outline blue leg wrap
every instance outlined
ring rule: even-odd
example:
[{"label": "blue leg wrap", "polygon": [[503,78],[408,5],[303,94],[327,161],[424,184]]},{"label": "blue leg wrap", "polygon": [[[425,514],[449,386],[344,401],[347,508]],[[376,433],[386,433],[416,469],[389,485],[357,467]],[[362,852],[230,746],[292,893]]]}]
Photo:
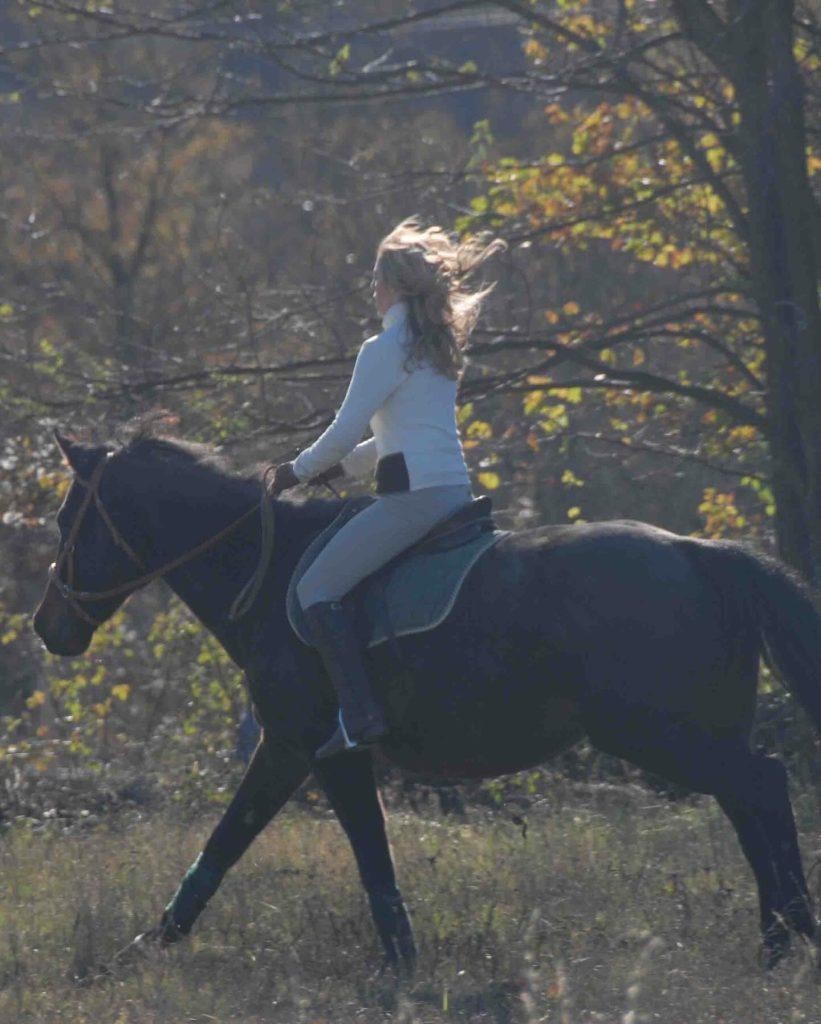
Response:
[{"label": "blue leg wrap", "polygon": [[187,934],[211,897],[216,891],[223,877],[223,872],[206,864],[201,853],[186,873],[179,887],[165,909],[164,918],[177,932],[183,935]]}]

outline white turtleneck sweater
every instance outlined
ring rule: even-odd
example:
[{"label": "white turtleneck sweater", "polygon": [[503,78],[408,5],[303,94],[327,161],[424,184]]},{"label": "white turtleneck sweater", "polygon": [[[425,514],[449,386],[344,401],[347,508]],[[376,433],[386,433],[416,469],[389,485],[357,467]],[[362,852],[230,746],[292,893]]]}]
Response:
[{"label": "white turtleneck sweater", "polygon": [[[403,453],[412,490],[436,486],[469,485],[470,481],[459,438],[455,412],[457,381],[445,376],[428,364],[406,366],[410,333],[406,303],[398,302],[390,307],[383,318],[383,332],[364,341],[357,357],[348,390],[333,422],[311,446],[300,453],[293,463],[294,473],[300,481],[308,481],[341,461],[345,474],[359,478],[373,470],[378,460],[389,454]],[[373,434],[372,438],[358,445],[369,424]]]}]

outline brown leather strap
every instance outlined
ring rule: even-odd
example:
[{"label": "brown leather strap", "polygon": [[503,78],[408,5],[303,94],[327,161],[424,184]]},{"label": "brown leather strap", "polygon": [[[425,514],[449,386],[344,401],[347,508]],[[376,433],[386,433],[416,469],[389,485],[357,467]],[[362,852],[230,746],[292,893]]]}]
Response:
[{"label": "brown leather strap", "polygon": [[[108,453],[97,465],[88,481],[75,474],[75,481],[87,490],[73,523],[66,542],[56,562],[49,567],[49,579],[78,616],[96,627],[103,623],[92,616],[77,602],[101,601],[129,594],[192,560],[214,546],[269,503],[267,480],[271,467],[266,470],[260,502],[255,504],[223,529],[177,557],[153,570],[148,570],[144,562],[128,543],[114,524],[99,495],[99,487],[103,472],[112,453]],[[115,543],[141,568],[146,570],[141,576],[103,591],[83,591],[75,589],[74,546],[85,515],[93,501]],[[59,574],[66,564],[66,580]],[[270,550],[266,553],[265,564],[270,556]]]}]

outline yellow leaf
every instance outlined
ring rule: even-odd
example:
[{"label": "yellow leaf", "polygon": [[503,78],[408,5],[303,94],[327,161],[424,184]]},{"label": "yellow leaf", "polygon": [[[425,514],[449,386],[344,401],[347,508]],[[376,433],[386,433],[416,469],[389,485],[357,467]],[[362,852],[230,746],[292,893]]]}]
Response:
[{"label": "yellow leaf", "polygon": [[717,173],[721,170],[724,160],[724,149],[721,147],[713,147],[707,150],[706,155],[707,160],[712,170]]},{"label": "yellow leaf", "polygon": [[553,396],[575,405],[580,404],[582,400],[582,390],[579,386],[567,388],[555,388],[552,392]]},{"label": "yellow leaf", "polygon": [[122,701],[127,700],[130,694],[131,686],[128,684],[123,683],[112,686],[111,691],[112,696]]},{"label": "yellow leaf", "polygon": [[759,434],[756,427],[749,425],[744,425],[733,428],[728,435],[728,439],[732,442],[750,442],[758,439]]},{"label": "yellow leaf", "polygon": [[524,397],[523,410],[526,415],[530,415],[538,410],[544,397],[544,392],[540,390],[535,390]]},{"label": "yellow leaf", "polygon": [[33,709],[44,704],[46,699],[45,691],[35,690],[26,700],[26,706],[31,709]]},{"label": "yellow leaf", "polygon": [[577,506],[573,506],[567,510],[567,517],[572,520],[577,519],[581,514],[581,508]]},{"label": "yellow leaf", "polygon": [[494,472],[483,472],[478,474],[478,479],[481,485],[488,490],[495,490],[500,486],[501,480],[498,474]]},{"label": "yellow leaf", "polygon": [[533,38],[529,38],[524,45],[524,51],[527,56],[536,63],[541,63],[546,59],[548,52],[546,47],[540,42]]},{"label": "yellow leaf", "polygon": [[577,477],[571,469],[567,468],[562,473],[561,481],[564,485],[580,487],[584,486],[584,481]]},{"label": "yellow leaf", "polygon": [[563,313],[568,316],[577,314],[580,312],[580,308],[578,304],[574,301],[566,302],[562,308]]},{"label": "yellow leaf", "polygon": [[467,428],[467,436],[470,438],[487,439],[492,437],[492,429],[489,423],[475,419]]},{"label": "yellow leaf", "polygon": [[571,115],[558,103],[552,103],[547,105],[544,109],[546,115],[551,124],[559,124],[566,123],[571,120]]},{"label": "yellow leaf", "polygon": [[469,402],[459,408],[457,415],[457,421],[460,426],[464,424],[473,414],[473,403]]}]

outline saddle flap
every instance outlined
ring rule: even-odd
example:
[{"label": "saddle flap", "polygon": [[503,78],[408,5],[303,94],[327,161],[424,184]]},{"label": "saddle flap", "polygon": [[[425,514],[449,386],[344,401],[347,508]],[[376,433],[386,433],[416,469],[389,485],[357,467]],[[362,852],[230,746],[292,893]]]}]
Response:
[{"label": "saddle flap", "polygon": [[[354,602],[364,646],[373,647],[393,636],[430,630],[443,621],[452,607],[467,573],[480,556],[506,534],[496,530],[490,517],[491,499],[484,496],[459,509],[416,543],[356,586],[346,600]],[[374,498],[365,497],[348,501],[334,521],[314,539],[302,556],[292,576],[286,599],[287,616],[294,632],[307,643],[302,611],[296,596],[296,585],[323,548],[349,519],[373,502]]]}]

